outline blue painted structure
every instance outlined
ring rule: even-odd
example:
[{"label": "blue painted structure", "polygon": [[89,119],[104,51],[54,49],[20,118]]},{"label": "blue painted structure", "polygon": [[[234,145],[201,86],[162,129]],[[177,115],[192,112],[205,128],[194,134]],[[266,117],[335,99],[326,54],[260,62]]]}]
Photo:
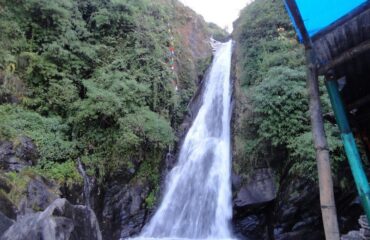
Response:
[{"label": "blue painted structure", "polygon": [[[369,30],[370,28],[370,0],[284,0],[289,15],[296,30],[299,39],[305,46],[307,50],[313,51],[316,57],[310,64],[316,65],[318,69],[322,69],[345,54],[349,54],[348,51],[357,47],[363,44],[369,44],[370,38]],[[356,102],[370,96],[370,90],[367,86],[370,75],[369,66],[370,68],[369,57],[370,53],[367,51],[358,56],[353,56],[346,62],[331,68],[329,72],[323,72],[330,78],[326,83],[335,117],[341,132],[343,143],[360,198],[369,222],[370,222],[370,186],[362,164],[361,157],[358,150],[355,139],[351,129],[345,104],[342,99],[342,95],[346,98],[347,106]],[[344,91],[339,92],[337,80],[341,77],[345,77],[347,81]],[[366,104],[366,107],[362,106],[362,112],[368,113],[370,104]],[[368,129],[368,126],[362,128]]]},{"label": "blue painted structure", "polygon": [[[295,2],[299,11],[304,24],[305,29],[307,32],[310,38],[314,36],[318,33],[337,21],[347,15],[369,2],[368,0],[295,0]],[[288,12],[291,17],[293,23],[295,27],[300,40],[303,41],[302,34],[302,29],[298,28],[295,20],[292,16],[291,9],[287,7]]]}]

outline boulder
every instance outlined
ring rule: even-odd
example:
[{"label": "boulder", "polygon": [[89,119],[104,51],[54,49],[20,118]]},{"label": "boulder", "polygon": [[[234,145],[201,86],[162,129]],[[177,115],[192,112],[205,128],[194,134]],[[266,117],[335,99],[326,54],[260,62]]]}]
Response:
[{"label": "boulder", "polygon": [[145,198],[149,191],[147,186],[140,184],[136,184],[124,185],[118,182],[112,182],[105,193],[104,200],[104,206],[102,214],[102,233],[105,239],[115,239],[126,238],[139,234],[149,217],[148,210],[143,207],[145,203]]},{"label": "boulder", "polygon": [[0,191],[0,213],[4,214],[6,217],[11,219],[15,219],[17,215],[16,212],[16,208],[14,205],[4,193]]},{"label": "boulder", "polygon": [[8,141],[0,141],[0,168],[4,170],[11,170],[16,169],[18,168],[16,159],[15,158],[15,153],[13,149],[13,143]]},{"label": "boulder", "polygon": [[282,234],[277,237],[274,238],[277,240],[298,240],[296,239],[303,240],[317,240],[324,239],[321,232],[320,231],[304,230],[300,230],[302,231],[297,231],[289,232]]},{"label": "boulder", "polygon": [[49,182],[41,177],[37,177],[30,180],[27,186],[26,190],[25,195],[19,204],[20,214],[24,214],[31,213],[37,211],[42,211],[46,209],[51,203],[59,197],[57,187],[53,183]]},{"label": "boulder", "polygon": [[341,240],[363,240],[359,231],[351,231],[345,235],[343,235],[341,236]]},{"label": "boulder", "polygon": [[6,216],[1,212],[0,213],[0,238],[1,236],[14,222],[14,221]]},{"label": "boulder", "polygon": [[20,240],[37,239],[60,240],[100,240],[102,239],[97,219],[92,209],[79,205],[72,205],[65,199],[61,199],[57,199],[48,207],[42,212],[28,214],[21,217],[2,235],[1,240]]},{"label": "boulder", "polygon": [[13,143],[9,141],[0,141],[0,169],[7,171],[13,171],[20,172],[24,167],[29,166],[36,164],[38,156],[38,152],[36,146],[30,138],[22,136],[17,139],[17,143],[15,147]]},{"label": "boulder", "polygon": [[234,230],[238,236],[238,239],[244,239],[245,236],[249,239],[264,239],[263,236],[265,235],[266,221],[264,214],[252,214],[254,215],[249,215],[239,220],[234,223]]},{"label": "boulder", "polygon": [[318,191],[317,184],[306,179],[301,179],[297,177],[292,179],[284,179],[280,187],[281,191],[279,197],[276,201],[274,226],[275,224],[275,239],[283,240],[298,239],[323,239],[323,229]]},{"label": "boulder", "polygon": [[265,168],[263,169],[259,169],[255,170],[251,177],[246,185],[242,186],[242,187],[238,193],[236,198],[233,203],[238,207],[246,207],[252,205],[260,204],[269,202],[275,199],[276,195],[276,188],[274,176],[271,169]]},{"label": "boulder", "polygon": [[292,228],[293,231],[298,231],[300,230],[309,228],[312,224],[319,221],[318,217],[314,216],[314,217],[305,218],[305,219],[301,221],[296,223]]},{"label": "boulder", "polygon": [[238,175],[234,173],[232,173],[231,179],[232,185],[232,189],[237,191],[241,189],[240,188],[242,187],[242,178]]},{"label": "boulder", "polygon": [[355,231],[351,231],[346,234],[341,236],[341,240],[369,240],[370,238],[370,229],[368,221],[366,215],[361,215],[358,221],[360,226],[360,229]]},{"label": "boulder", "polygon": [[241,239],[250,239],[252,240],[267,239],[273,235],[273,230],[271,225],[273,208],[273,201],[276,196],[276,189],[274,175],[272,170],[268,168],[261,169],[255,169],[248,179],[247,183],[243,185],[239,176],[232,176],[233,188],[237,193],[233,203],[234,207],[233,225],[235,231]]},{"label": "boulder", "polygon": [[39,154],[36,146],[30,137],[22,136],[18,138],[18,143],[15,147],[15,153],[16,157],[26,162],[31,165],[35,165],[37,162],[38,157],[39,159]]},{"label": "boulder", "polygon": [[7,193],[9,193],[11,190],[11,185],[7,179],[3,176],[1,176],[2,172],[0,172],[0,189]]}]

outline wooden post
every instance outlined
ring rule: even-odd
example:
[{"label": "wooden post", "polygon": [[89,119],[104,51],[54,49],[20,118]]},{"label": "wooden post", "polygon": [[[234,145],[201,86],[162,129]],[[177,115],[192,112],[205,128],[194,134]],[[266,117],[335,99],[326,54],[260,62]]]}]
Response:
[{"label": "wooden post", "polygon": [[339,240],[340,238],[335,203],[331,170],[328,146],[324,128],[319,90],[318,77],[318,71],[315,62],[314,51],[310,48],[306,48],[306,58],[308,66],[307,75],[307,82],[309,90],[310,102],[310,114],[314,145],[315,146],[319,180],[320,200],[323,222],[326,240]]}]

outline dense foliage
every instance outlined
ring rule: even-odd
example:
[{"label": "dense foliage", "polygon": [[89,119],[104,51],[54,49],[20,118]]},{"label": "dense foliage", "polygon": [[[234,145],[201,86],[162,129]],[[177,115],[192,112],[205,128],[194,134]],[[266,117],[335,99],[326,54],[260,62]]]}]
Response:
[{"label": "dense foliage", "polygon": [[213,23],[208,23],[208,27],[210,30],[212,34],[212,38],[216,40],[217,41],[225,42],[226,41],[230,38],[229,33],[225,30],[227,29],[222,29],[217,25]]},{"label": "dense foliage", "polygon": [[[183,118],[188,103],[195,89],[197,80],[191,73],[196,70],[184,59],[191,59],[179,42],[181,38],[176,31],[169,30],[176,27],[178,17],[173,14],[174,1],[126,0],[66,0],[62,1],[38,0],[0,0],[0,139],[13,141],[22,135],[27,135],[35,141],[40,153],[40,159],[34,170],[58,181],[70,183],[81,179],[76,169],[76,160],[81,159],[88,169],[88,173],[97,176],[100,182],[115,173],[117,169],[129,175],[137,171],[137,176],[153,185],[157,184],[159,177],[159,164],[165,152],[175,143],[175,130]],[[169,65],[169,46],[172,39],[177,46],[178,69],[174,72]],[[195,69],[199,72],[204,71],[210,59],[206,58],[203,69]],[[174,83],[175,78],[179,88],[177,93]]]},{"label": "dense foliage", "polygon": [[[305,79],[306,69],[303,49],[296,40],[294,32],[284,8],[282,1],[256,0],[243,10],[240,18],[236,24],[234,34],[238,43],[237,52],[237,75],[241,89],[239,95],[240,101],[237,105],[236,142],[235,154],[239,169],[248,172],[253,166],[280,165],[289,170],[291,174],[296,174],[310,178],[315,180],[316,176],[315,152],[313,148],[308,109],[308,98]],[[339,162],[343,159],[339,133],[336,127],[327,121],[326,127],[333,164],[335,171]],[[329,111],[328,98],[323,92],[322,100],[324,104],[324,111]]]}]

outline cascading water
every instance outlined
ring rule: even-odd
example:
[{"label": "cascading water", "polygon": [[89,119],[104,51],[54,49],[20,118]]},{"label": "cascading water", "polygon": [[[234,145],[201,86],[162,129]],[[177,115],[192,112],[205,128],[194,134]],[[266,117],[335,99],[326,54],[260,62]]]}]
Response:
[{"label": "cascading water", "polygon": [[221,239],[232,238],[229,223],[232,216],[230,172],[231,166],[230,140],[231,96],[230,71],[232,48],[232,41],[217,46],[211,70],[206,79],[202,104],[194,121],[184,140],[180,153],[177,165],[170,172],[166,180],[166,191],[161,205],[151,220],[144,228],[139,238],[167,238],[172,239],[176,238],[199,239]]}]

